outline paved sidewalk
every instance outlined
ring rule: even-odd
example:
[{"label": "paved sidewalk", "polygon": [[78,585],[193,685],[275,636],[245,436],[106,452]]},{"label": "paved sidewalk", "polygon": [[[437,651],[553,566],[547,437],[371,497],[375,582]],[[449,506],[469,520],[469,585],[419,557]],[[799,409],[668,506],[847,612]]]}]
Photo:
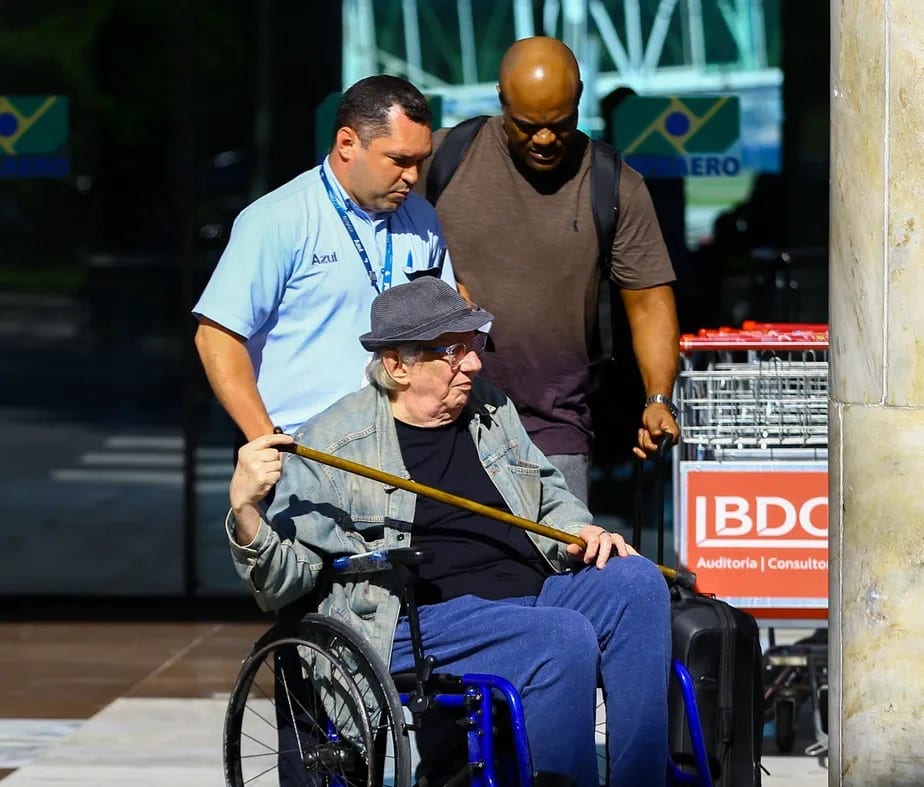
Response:
[{"label": "paved sidewalk", "polygon": [[[221,737],[226,698],[217,696],[210,699],[151,699],[119,698],[80,726],[67,737],[3,780],[3,787],[125,787],[170,787],[181,784],[185,787],[213,787],[221,782]],[[784,784],[788,787],[827,787],[827,770],[816,759],[795,755],[770,755],[764,761],[769,774],[763,780],[765,787]]]},{"label": "paved sidewalk", "polygon": [[[221,742],[226,700],[243,656],[268,624],[257,622],[8,623],[0,625],[0,787],[176,787],[210,787],[221,784]],[[777,755],[772,734],[765,740],[765,787],[825,787],[828,782],[825,763],[801,754],[811,741],[812,727],[807,706],[798,719],[798,737],[790,755]],[[780,638],[796,638],[805,632],[778,632]]]}]

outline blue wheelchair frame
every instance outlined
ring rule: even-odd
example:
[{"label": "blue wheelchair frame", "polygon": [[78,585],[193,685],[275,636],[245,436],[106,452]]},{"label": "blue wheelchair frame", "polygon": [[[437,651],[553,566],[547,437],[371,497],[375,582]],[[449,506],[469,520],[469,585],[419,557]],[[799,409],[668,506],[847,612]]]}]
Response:
[{"label": "blue wheelchair frame", "polygon": [[[435,706],[445,708],[468,708],[466,713],[468,748],[468,762],[471,787],[510,787],[499,780],[495,765],[492,697],[495,691],[501,695],[509,708],[517,784],[521,787],[532,787],[533,774],[522,706],[519,695],[514,686],[504,679],[494,675],[466,674],[460,678],[464,694],[436,693],[430,698]],[[692,745],[696,773],[692,774],[684,771],[672,761],[668,763],[668,782],[673,785],[693,785],[697,787],[713,787],[712,779],[691,676],[683,665],[674,658],[672,662],[672,672],[680,687]],[[412,701],[412,694],[402,691],[399,695],[404,705]]]},{"label": "blue wheelchair frame", "polygon": [[[411,567],[427,559],[423,551],[409,548],[376,552],[334,559],[332,566],[335,572],[361,573],[365,571],[392,570],[397,572],[404,591],[409,625],[414,646],[416,688],[412,691],[399,693],[401,701],[418,719],[420,713],[431,708],[464,709],[467,741],[469,783],[471,787],[509,787],[509,781],[501,781],[495,765],[494,716],[493,699],[498,693],[505,702],[509,712],[515,776],[519,787],[533,787],[534,777],[521,700],[516,688],[500,676],[470,673],[460,677],[460,692],[429,691],[428,686],[434,664],[432,657],[425,657],[422,650],[418,613],[413,592],[414,575]],[[680,687],[692,750],[695,773],[690,773],[671,760],[666,765],[669,784],[714,787],[692,679],[682,663],[673,658],[670,671]]]},{"label": "blue wheelchair frame", "polygon": [[[470,787],[506,787],[506,783],[500,782],[496,772],[493,718],[493,699],[495,690],[500,693],[510,710],[510,717],[516,779],[520,787],[531,787],[533,775],[521,701],[518,692],[512,684],[498,676],[478,674],[465,674],[460,679],[465,693],[437,692],[430,697],[433,707],[466,709],[466,730]],[[409,704],[413,698],[409,693],[399,693],[403,704]]]}]

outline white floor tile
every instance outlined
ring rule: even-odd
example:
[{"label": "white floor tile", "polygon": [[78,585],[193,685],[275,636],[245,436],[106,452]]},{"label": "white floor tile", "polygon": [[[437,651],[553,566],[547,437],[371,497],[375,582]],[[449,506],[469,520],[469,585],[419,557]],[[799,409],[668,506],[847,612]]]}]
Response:
[{"label": "white floor tile", "polygon": [[5,719],[0,719],[0,769],[11,769],[18,768],[35,759],[49,749],[57,745],[65,738],[70,735],[82,724],[84,720]]}]

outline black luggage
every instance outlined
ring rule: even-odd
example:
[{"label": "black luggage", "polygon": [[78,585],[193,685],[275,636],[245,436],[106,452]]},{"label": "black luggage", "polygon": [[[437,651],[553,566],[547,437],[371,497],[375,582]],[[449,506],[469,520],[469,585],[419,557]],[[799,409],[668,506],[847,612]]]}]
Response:
[{"label": "black luggage", "polygon": [[[760,762],[764,719],[761,654],[758,625],[752,616],[716,598],[689,590],[676,583],[672,586],[672,656],[686,668],[692,678],[705,744],[715,787],[759,787],[761,780]],[[672,673],[669,691],[669,746],[674,762],[693,775],[693,751],[679,683]],[[663,457],[655,458],[656,467],[653,496],[658,530],[658,564],[663,563],[664,500]],[[634,544],[638,550],[641,533],[641,493],[637,491]],[[643,475],[639,467],[637,490],[641,489]]]},{"label": "black luggage", "polygon": [[[760,762],[764,717],[760,644],[757,624],[753,617],[719,600],[676,587],[672,591],[672,656],[684,665],[692,677],[707,752],[716,787],[759,787],[761,780]],[[674,761],[682,766],[692,762],[692,747],[685,717],[679,685],[673,679],[669,691],[669,742]]]}]

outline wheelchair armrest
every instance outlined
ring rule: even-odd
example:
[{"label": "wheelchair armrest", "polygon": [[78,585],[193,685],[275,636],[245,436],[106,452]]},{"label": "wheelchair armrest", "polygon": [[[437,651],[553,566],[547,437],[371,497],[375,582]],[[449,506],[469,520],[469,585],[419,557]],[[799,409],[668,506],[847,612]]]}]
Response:
[{"label": "wheelchair armrest", "polygon": [[406,547],[386,550],[386,554],[390,563],[393,565],[415,566],[432,562],[434,558],[433,550],[426,548]]},{"label": "wheelchair armrest", "polygon": [[[464,685],[462,679],[458,676],[441,673],[430,674],[430,688],[433,693],[459,693],[464,691]],[[418,676],[416,672],[402,672],[391,674],[397,689],[400,693],[410,694],[418,688]]]},{"label": "wheelchair armrest", "polygon": [[416,566],[433,561],[433,554],[431,549],[407,547],[375,551],[354,555],[335,558],[331,564],[334,572],[345,573],[360,573],[389,570],[397,566]]}]

